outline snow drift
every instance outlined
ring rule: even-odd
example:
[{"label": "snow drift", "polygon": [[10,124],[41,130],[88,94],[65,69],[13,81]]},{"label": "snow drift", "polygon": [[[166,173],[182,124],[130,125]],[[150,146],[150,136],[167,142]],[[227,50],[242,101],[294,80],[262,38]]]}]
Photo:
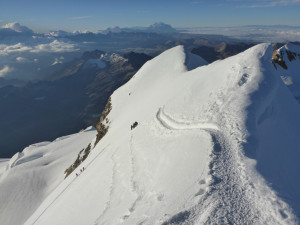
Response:
[{"label": "snow drift", "polygon": [[[233,57],[207,65],[203,59],[189,53],[181,46],[170,49],[145,64],[134,77],[111,96],[111,108],[109,114],[101,122],[108,130],[87,158],[79,167],[86,168],[83,174],[77,177],[74,172],[59,184],[56,189],[43,196],[45,199],[32,215],[28,211],[26,224],[189,224],[299,224],[300,208],[300,165],[298,161],[300,157],[300,106],[283,83],[271,62],[273,50],[270,44],[261,44]],[[133,122],[139,122],[135,128],[131,129]],[[5,219],[12,212],[6,212]],[[58,175],[63,176],[62,169]]]},{"label": "snow drift", "polygon": [[17,224],[15,225],[23,224],[28,218],[52,191],[56,189],[59,184],[64,180],[64,170],[72,163],[75,158],[77,153],[89,143],[94,137],[96,132],[95,129],[89,128],[83,132],[59,138],[52,142],[45,142],[34,144],[24,149],[21,153],[17,153],[9,160],[0,160],[0,224]]}]

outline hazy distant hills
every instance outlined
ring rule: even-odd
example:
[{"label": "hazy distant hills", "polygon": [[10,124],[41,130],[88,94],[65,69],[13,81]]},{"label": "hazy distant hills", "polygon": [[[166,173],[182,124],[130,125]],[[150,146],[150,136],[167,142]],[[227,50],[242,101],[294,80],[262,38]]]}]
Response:
[{"label": "hazy distant hills", "polygon": [[206,46],[201,46],[197,48],[192,49],[192,53],[193,53],[202,57],[208,61],[208,62],[212,62],[220,59],[224,59],[230,56],[232,56],[244,51],[249,48],[255,45],[256,44],[239,43],[235,44],[231,44],[221,43],[223,44],[214,47]]},{"label": "hazy distant hills", "polygon": [[13,79],[7,79],[0,77],[0,88],[11,85],[16,86],[22,86],[26,84],[26,82],[21,80]]},{"label": "hazy distant hills", "polygon": [[[0,141],[1,157],[8,157],[30,144],[47,140],[52,140],[57,137],[75,132],[97,121],[108,98],[114,90],[129,80],[134,74],[147,60],[151,59],[149,55],[135,53],[131,52],[122,56],[115,54],[107,54],[101,51],[85,52],[81,58],[70,63],[59,73],[50,80],[30,83],[22,87],[7,86],[0,89],[0,105],[1,109],[0,114],[1,119]],[[98,67],[99,63],[103,63],[104,67]]]},{"label": "hazy distant hills", "polygon": [[106,52],[117,52],[122,54],[133,51],[155,56],[169,48],[179,45],[183,45],[190,49],[203,45],[214,46],[219,45],[224,42],[229,43],[237,43],[237,40],[223,35],[197,34],[181,33],[174,28],[167,24],[161,23],[156,23],[147,27],[121,28],[117,27],[98,32],[80,31],[68,32],[60,30],[47,33],[35,33],[30,29],[17,23],[11,23],[0,28],[0,76],[6,79],[31,80],[42,80],[54,74],[59,74],[68,64],[72,65],[74,59],[78,58],[86,51],[92,51],[96,49],[100,49]]}]

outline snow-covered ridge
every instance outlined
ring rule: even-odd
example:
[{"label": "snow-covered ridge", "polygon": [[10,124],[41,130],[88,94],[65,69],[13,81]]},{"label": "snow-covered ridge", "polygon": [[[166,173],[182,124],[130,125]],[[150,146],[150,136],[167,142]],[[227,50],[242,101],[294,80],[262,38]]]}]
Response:
[{"label": "snow-covered ridge", "polygon": [[[145,64],[129,82],[114,92],[111,98],[111,107],[103,122],[109,121],[109,128],[85,161],[79,166],[86,169],[78,177],[74,172],[62,182],[48,195],[32,215],[27,211],[27,224],[151,224],[298,224],[300,212],[300,166],[298,162],[300,155],[300,107],[281,80],[279,73],[270,62],[273,51],[270,44],[260,44],[238,55],[208,65],[204,60],[189,53],[181,46],[170,49]],[[136,121],[138,126],[131,127]]]}]

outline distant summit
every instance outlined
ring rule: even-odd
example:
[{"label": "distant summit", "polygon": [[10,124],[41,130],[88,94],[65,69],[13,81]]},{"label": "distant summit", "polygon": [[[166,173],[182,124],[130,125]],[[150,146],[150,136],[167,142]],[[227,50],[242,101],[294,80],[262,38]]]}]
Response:
[{"label": "distant summit", "polygon": [[151,32],[166,33],[173,33],[177,32],[177,30],[171,26],[171,25],[160,22],[161,23],[154,23],[154,24],[149,26],[148,30]]},{"label": "distant summit", "polygon": [[30,29],[27,27],[20,24],[16,22],[11,22],[13,23],[9,23],[3,26],[2,25],[2,29],[9,29],[19,33],[24,33],[33,34],[34,32]]},{"label": "distant summit", "polygon": [[117,27],[119,26],[111,27],[110,27],[105,30],[99,32],[102,33],[106,34],[111,32],[111,33],[130,32],[138,32],[157,33],[174,33],[178,32],[177,30],[170,25],[162,22],[158,22],[160,23],[155,23],[151,25],[148,27],[139,27],[123,28]]},{"label": "distant summit", "polygon": [[29,37],[35,34],[34,33],[32,30],[25,26],[23,26],[18,23],[14,22],[15,23],[9,23],[1,27],[0,28],[0,40],[5,40],[3,39],[11,40],[11,38],[23,36],[24,37]]}]

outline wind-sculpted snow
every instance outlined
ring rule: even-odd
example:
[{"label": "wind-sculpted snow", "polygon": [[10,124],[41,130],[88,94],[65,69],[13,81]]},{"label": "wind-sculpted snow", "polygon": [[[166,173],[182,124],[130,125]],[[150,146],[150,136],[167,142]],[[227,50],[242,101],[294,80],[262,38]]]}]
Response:
[{"label": "wind-sculpted snow", "polygon": [[300,212],[300,167],[298,161],[300,157],[300,107],[280,79],[279,75],[270,61],[272,56],[272,47],[268,44],[261,44],[233,57],[207,65],[201,58],[186,54],[186,50],[181,46],[168,50],[144,65],[129,82],[117,90],[111,97],[111,109],[106,117],[110,122],[106,135],[101,139],[81,166],[87,168],[78,177],[73,173],[50,194],[25,224],[95,224],[99,225],[132,224],[268,224],[298,224]]},{"label": "wind-sculpted snow", "polygon": [[213,130],[218,130],[218,128],[215,124],[207,122],[199,122],[181,121],[177,121],[169,115],[168,115],[165,113],[163,108],[159,108],[158,113],[157,111],[156,117],[161,124],[168,129],[175,130],[187,130],[194,129]]},{"label": "wind-sculpted snow", "polygon": [[39,206],[48,195],[64,180],[64,176],[63,172],[66,168],[74,159],[83,146],[89,143],[96,133],[94,130],[87,130],[80,133],[67,136],[53,142],[45,142],[34,144],[24,149],[21,153],[17,153],[8,161],[4,161],[0,160],[0,194],[1,198],[0,205],[0,224],[13,225],[23,224]]}]

